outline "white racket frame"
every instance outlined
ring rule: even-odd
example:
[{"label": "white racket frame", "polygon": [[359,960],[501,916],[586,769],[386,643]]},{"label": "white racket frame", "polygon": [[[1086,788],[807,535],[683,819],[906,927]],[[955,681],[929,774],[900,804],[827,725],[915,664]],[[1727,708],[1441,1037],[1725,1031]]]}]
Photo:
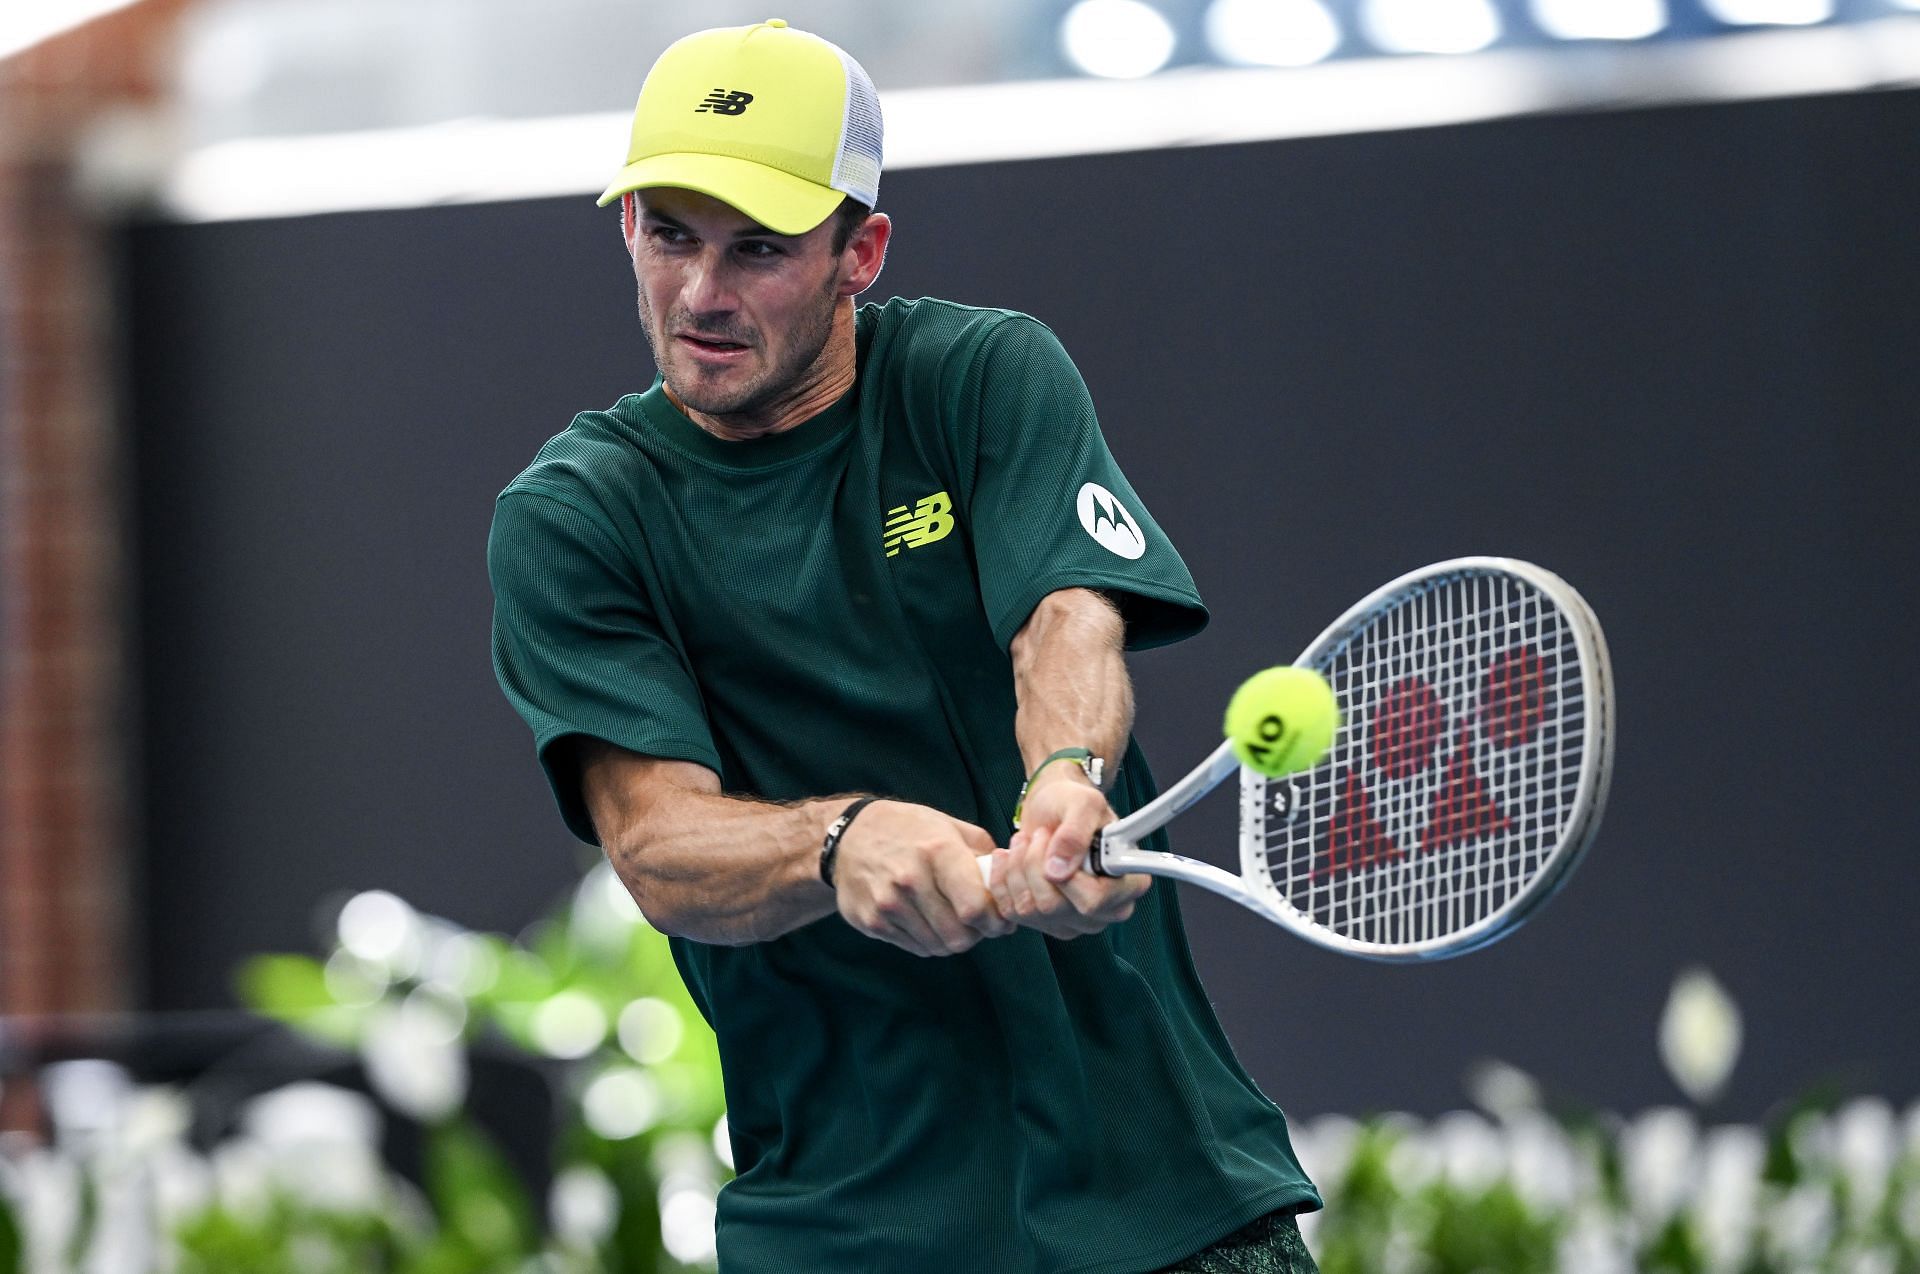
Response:
[{"label": "white racket frame", "polygon": [[[1436,938],[1400,943],[1367,942],[1348,937],[1316,922],[1285,899],[1274,885],[1266,860],[1267,777],[1242,767],[1225,741],[1205,761],[1141,809],[1107,826],[1096,839],[1087,864],[1100,875],[1143,873],[1184,881],[1228,898],[1321,947],[1372,960],[1397,963],[1420,962],[1456,956],[1491,944],[1521,925],[1562,886],[1596,834],[1610,786],[1614,737],[1614,698],[1610,662],[1604,635],[1591,609],[1578,592],[1552,572],[1518,559],[1480,556],[1445,560],[1402,575],[1368,594],[1319,635],[1294,662],[1318,669],[1358,628],[1420,586],[1447,575],[1492,571],[1518,578],[1547,596],[1566,619],[1578,656],[1585,704],[1580,774],[1563,834],[1527,885],[1498,909],[1459,931]],[[1179,854],[1142,849],[1139,844],[1238,771],[1240,775],[1240,874]],[[990,856],[980,859],[983,876],[990,871]]]}]

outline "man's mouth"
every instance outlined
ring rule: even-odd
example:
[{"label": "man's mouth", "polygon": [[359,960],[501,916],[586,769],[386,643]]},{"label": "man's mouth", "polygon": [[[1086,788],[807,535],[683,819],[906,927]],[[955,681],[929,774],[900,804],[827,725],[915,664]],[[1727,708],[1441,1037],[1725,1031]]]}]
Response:
[{"label": "man's mouth", "polygon": [[746,349],[746,344],[720,338],[681,332],[679,339],[701,351],[716,353],[728,353]]}]

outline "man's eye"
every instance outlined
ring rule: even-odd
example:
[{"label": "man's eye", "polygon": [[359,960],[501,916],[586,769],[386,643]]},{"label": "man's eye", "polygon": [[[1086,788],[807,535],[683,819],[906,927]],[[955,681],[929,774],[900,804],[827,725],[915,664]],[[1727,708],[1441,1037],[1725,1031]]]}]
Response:
[{"label": "man's eye", "polygon": [[652,226],[647,229],[648,236],[659,242],[670,244],[685,242],[688,236],[678,228],[666,226]]},{"label": "man's eye", "polygon": [[748,240],[741,243],[738,247],[742,253],[750,257],[764,258],[782,255],[782,249],[776,245],[764,241]]}]

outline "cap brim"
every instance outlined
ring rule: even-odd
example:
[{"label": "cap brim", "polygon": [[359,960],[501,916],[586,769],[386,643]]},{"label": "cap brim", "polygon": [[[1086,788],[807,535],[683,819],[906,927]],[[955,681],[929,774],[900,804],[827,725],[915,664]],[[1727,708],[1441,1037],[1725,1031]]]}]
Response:
[{"label": "cap brim", "polygon": [[843,200],[843,193],[774,168],[735,157],[696,153],[671,153],[647,157],[626,166],[597,202],[602,207],[630,191],[648,188],[667,187],[690,189],[727,203],[769,230],[785,235],[805,234],[823,222]]}]

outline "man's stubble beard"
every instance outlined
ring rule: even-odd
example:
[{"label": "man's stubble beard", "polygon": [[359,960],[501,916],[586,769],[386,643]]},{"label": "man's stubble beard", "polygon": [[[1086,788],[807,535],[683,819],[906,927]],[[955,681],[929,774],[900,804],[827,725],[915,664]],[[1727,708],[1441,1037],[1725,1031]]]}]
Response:
[{"label": "man's stubble beard", "polygon": [[[830,276],[818,296],[819,305],[804,315],[781,363],[729,395],[693,389],[675,377],[661,350],[644,290],[638,292],[638,307],[642,330],[657,367],[684,408],[711,416],[752,415],[789,394],[804,372],[816,364],[831,337],[838,300],[838,275]],[[686,320],[682,326],[702,331],[700,325]]]}]

